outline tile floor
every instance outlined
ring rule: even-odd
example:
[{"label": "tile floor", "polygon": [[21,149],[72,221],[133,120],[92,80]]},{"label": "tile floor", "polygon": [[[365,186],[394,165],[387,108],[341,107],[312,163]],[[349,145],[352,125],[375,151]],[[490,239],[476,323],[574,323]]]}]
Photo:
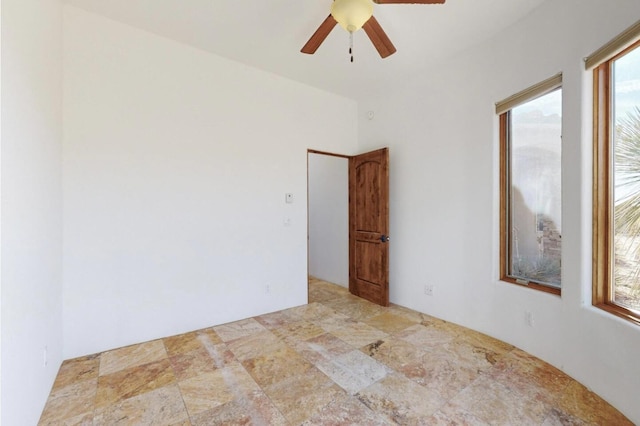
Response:
[{"label": "tile floor", "polygon": [[62,365],[40,420],[40,425],[318,425],[458,425],[587,425],[620,425],[631,424],[622,414],[562,372],[516,348],[487,336],[399,306],[383,308],[350,295],[345,289],[322,281],[310,279],[310,304],[236,322],[66,361]]}]

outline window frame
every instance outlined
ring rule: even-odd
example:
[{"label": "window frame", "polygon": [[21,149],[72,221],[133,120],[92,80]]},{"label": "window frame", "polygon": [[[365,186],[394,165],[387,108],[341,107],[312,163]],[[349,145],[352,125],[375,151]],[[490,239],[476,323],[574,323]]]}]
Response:
[{"label": "window frame", "polygon": [[516,107],[558,90],[562,90],[562,72],[552,77],[526,89],[496,104],[496,112],[499,116],[499,140],[500,164],[499,168],[500,194],[500,219],[499,280],[505,282],[560,296],[563,288],[548,285],[534,281],[515,278],[509,274],[510,266],[510,260],[509,247],[512,235],[510,224],[510,189],[511,185],[510,160],[511,111]]},{"label": "window frame", "polygon": [[613,186],[615,182],[613,171],[614,152],[613,145],[614,141],[613,132],[614,126],[612,113],[613,89],[612,72],[613,62],[635,49],[640,49],[640,39],[625,48],[606,58],[593,69],[593,215],[592,238],[593,243],[592,288],[592,305],[636,324],[640,325],[640,313],[615,303],[614,254],[615,244],[614,227],[614,195]]}]

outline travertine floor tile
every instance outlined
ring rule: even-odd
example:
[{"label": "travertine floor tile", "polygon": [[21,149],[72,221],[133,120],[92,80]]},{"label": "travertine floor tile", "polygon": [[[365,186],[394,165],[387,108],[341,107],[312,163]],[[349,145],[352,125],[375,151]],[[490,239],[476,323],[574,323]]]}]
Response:
[{"label": "travertine floor tile", "polygon": [[301,374],[289,378],[269,386],[265,387],[265,392],[284,416],[290,424],[297,425],[315,415],[324,407],[346,393],[326,376],[314,367],[312,368]]},{"label": "travertine floor tile", "polygon": [[[177,380],[182,381],[206,372],[212,372],[219,368],[216,362],[210,355],[208,350],[203,347],[201,348],[173,356],[169,360]],[[234,356],[230,351],[226,350],[226,346],[219,345],[222,354],[226,364],[234,360]]]},{"label": "travertine floor tile", "polygon": [[285,311],[289,314],[300,318],[309,321],[311,321],[336,314],[334,310],[320,303],[316,302],[312,302],[307,305],[303,305],[289,309]]},{"label": "travertine floor tile", "polygon": [[382,307],[368,302],[363,299],[360,299],[353,296],[341,299],[329,301],[326,304],[340,313],[344,314],[357,321],[362,321],[362,320],[384,314],[387,308]]},{"label": "travertine floor tile", "polygon": [[191,417],[191,421],[194,426],[199,426],[222,425],[228,426],[237,425],[259,425],[286,426],[287,422],[285,418],[266,395],[260,390],[256,390],[246,395],[242,395],[229,402],[195,415]]},{"label": "travertine floor tile", "polygon": [[387,312],[377,316],[364,319],[362,322],[385,332],[390,333],[399,332],[416,324],[414,322],[402,316],[387,311]]},{"label": "travertine floor tile", "polygon": [[344,390],[350,394],[354,394],[389,374],[392,370],[368,356],[357,350],[354,350],[345,354],[320,362],[316,364],[317,368],[329,377]]},{"label": "travertine floor tile", "polygon": [[255,317],[256,321],[263,325],[266,328],[270,330],[272,329],[279,328],[286,325],[292,321],[298,319],[298,317],[289,315],[282,311],[278,311],[280,312],[276,312]]},{"label": "travertine floor tile", "polygon": [[450,342],[457,336],[451,333],[448,329],[439,327],[427,326],[421,324],[417,324],[402,331],[394,334],[394,336],[418,347],[422,347],[431,348],[440,346]]},{"label": "travertine floor tile", "polygon": [[73,383],[53,391],[49,397],[40,420],[39,425],[54,425],[63,424],[65,420],[76,418],[83,418],[88,414],[93,412],[95,408],[94,404],[97,388],[98,378],[93,379],[88,379]]},{"label": "travertine floor tile", "polygon": [[94,420],[94,425],[182,425],[186,425],[190,424],[188,415],[179,390],[176,385],[166,387],[160,388],[150,392],[128,399],[122,401],[99,410]]},{"label": "travertine floor tile", "polygon": [[634,424],[627,419],[617,410],[605,401],[578,382],[572,381],[564,390],[564,394],[557,407],[560,412],[566,415],[578,417],[588,423],[593,424],[607,424],[619,426],[630,425]]},{"label": "travertine floor tile", "polygon": [[59,389],[74,383],[88,379],[94,379],[98,377],[100,361],[100,355],[97,354],[92,355],[65,361],[60,368],[53,387],[53,391]]},{"label": "travertine floor tile", "polygon": [[392,374],[364,389],[357,394],[357,398],[370,409],[385,417],[389,421],[401,424],[420,424],[437,411],[444,402],[438,394],[423,387],[410,380],[401,374]]},{"label": "travertine floor tile", "polygon": [[168,358],[140,366],[118,371],[111,374],[100,376],[98,380],[98,388],[95,403],[96,407],[101,408],[115,403],[122,400],[129,398],[175,383],[176,381],[171,365]]},{"label": "travertine floor tile", "polygon": [[148,342],[108,351],[103,353],[100,358],[100,364],[99,375],[105,375],[129,368],[168,358],[162,339]]},{"label": "travertine floor tile", "polygon": [[205,344],[217,345],[223,342],[218,335],[211,329],[207,329],[183,334],[162,339],[169,357],[185,353],[205,347]]},{"label": "travertine floor tile", "polygon": [[353,347],[329,333],[325,333],[321,335],[304,341],[296,342],[292,347],[306,359],[314,364],[328,360],[344,354],[353,350]]},{"label": "travertine floor tile", "polygon": [[585,426],[591,424],[578,418],[570,415],[559,410],[554,407],[550,412],[547,417],[542,424],[542,426]]},{"label": "travertine floor tile", "polygon": [[356,348],[360,348],[382,339],[386,338],[389,334],[361,322],[352,322],[332,330],[330,333]]},{"label": "travertine floor tile", "polygon": [[387,365],[393,369],[399,370],[411,364],[426,361],[427,352],[403,340],[399,339],[394,336],[389,336],[383,340],[379,340],[362,348],[362,352]]},{"label": "travertine floor tile", "polygon": [[305,320],[301,320],[292,322],[282,327],[273,330],[274,334],[283,340],[289,343],[299,341],[307,340],[321,335],[325,333],[325,330],[314,324]]},{"label": "travertine floor tile", "polygon": [[213,327],[213,329],[220,338],[225,342],[230,342],[237,339],[249,336],[253,334],[262,332],[266,330],[264,326],[252,318],[247,319],[219,326]]},{"label": "travertine floor tile", "polygon": [[516,348],[478,332],[396,305],[383,308],[349,294],[347,289],[316,279],[309,279],[310,304],[260,316],[63,362],[40,420],[40,425],[283,425],[461,425],[631,425],[629,421],[613,407],[559,370]]},{"label": "travertine floor tile", "polygon": [[264,331],[240,338],[228,344],[227,346],[237,359],[243,361],[257,357],[265,352],[269,352],[284,348],[286,345],[275,335],[271,331],[265,330]]},{"label": "travertine floor tile", "polygon": [[295,377],[304,373],[312,367],[310,363],[294,350],[288,346],[284,346],[276,351],[266,352],[255,358],[243,361],[243,365],[249,373],[260,386],[265,387],[284,380],[291,377]]},{"label": "travertine floor tile", "polygon": [[356,397],[344,395],[336,399],[323,408],[308,420],[303,423],[304,426],[324,425],[339,426],[368,425],[366,426],[387,426],[395,424],[390,422],[365,406]]},{"label": "travertine floor tile", "polygon": [[491,424],[512,424],[516,425],[531,424],[541,424],[544,420],[551,407],[543,401],[537,398],[530,398],[530,395],[515,392],[487,376],[481,375],[476,381],[456,395],[442,410],[445,415],[451,416],[461,412],[471,413],[484,422]]},{"label": "travertine floor tile", "polygon": [[452,425],[461,426],[490,426],[489,424],[481,420],[474,415],[462,410],[460,411],[450,411],[448,415],[444,414],[442,411],[438,411],[424,422],[426,424],[432,426],[454,426]]},{"label": "travertine floor tile", "polygon": [[514,349],[499,360],[489,374],[492,378],[506,386],[506,387],[515,391],[539,397],[551,404],[555,404],[563,398],[566,387],[572,382],[571,378],[561,371],[546,363],[519,349]]},{"label": "travertine floor tile", "polygon": [[202,374],[188,379],[184,381],[179,382],[179,387],[187,409],[190,415],[194,416],[203,412],[227,403],[239,398],[246,398],[250,393],[260,389],[242,366],[236,362],[231,365],[218,369],[213,372]]}]

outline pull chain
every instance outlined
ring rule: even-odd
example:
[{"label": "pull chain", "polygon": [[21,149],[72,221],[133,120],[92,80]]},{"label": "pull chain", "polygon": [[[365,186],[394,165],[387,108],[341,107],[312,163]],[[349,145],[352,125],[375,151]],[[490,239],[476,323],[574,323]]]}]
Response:
[{"label": "pull chain", "polygon": [[350,60],[353,64],[354,61],[353,50],[353,32],[350,32],[350,46],[349,48]]}]

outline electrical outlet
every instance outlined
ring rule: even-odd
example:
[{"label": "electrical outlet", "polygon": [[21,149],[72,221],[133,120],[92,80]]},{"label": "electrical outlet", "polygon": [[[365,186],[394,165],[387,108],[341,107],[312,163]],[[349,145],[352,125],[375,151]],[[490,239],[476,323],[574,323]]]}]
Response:
[{"label": "electrical outlet", "polygon": [[430,285],[428,284],[424,286],[424,294],[428,296],[433,296],[433,293],[434,289],[433,285]]},{"label": "electrical outlet", "polygon": [[43,367],[46,367],[48,363],[48,347],[46,346],[44,346],[43,353]]},{"label": "electrical outlet", "polygon": [[265,285],[265,292],[266,294],[270,294],[271,293],[271,289],[269,284]]}]

